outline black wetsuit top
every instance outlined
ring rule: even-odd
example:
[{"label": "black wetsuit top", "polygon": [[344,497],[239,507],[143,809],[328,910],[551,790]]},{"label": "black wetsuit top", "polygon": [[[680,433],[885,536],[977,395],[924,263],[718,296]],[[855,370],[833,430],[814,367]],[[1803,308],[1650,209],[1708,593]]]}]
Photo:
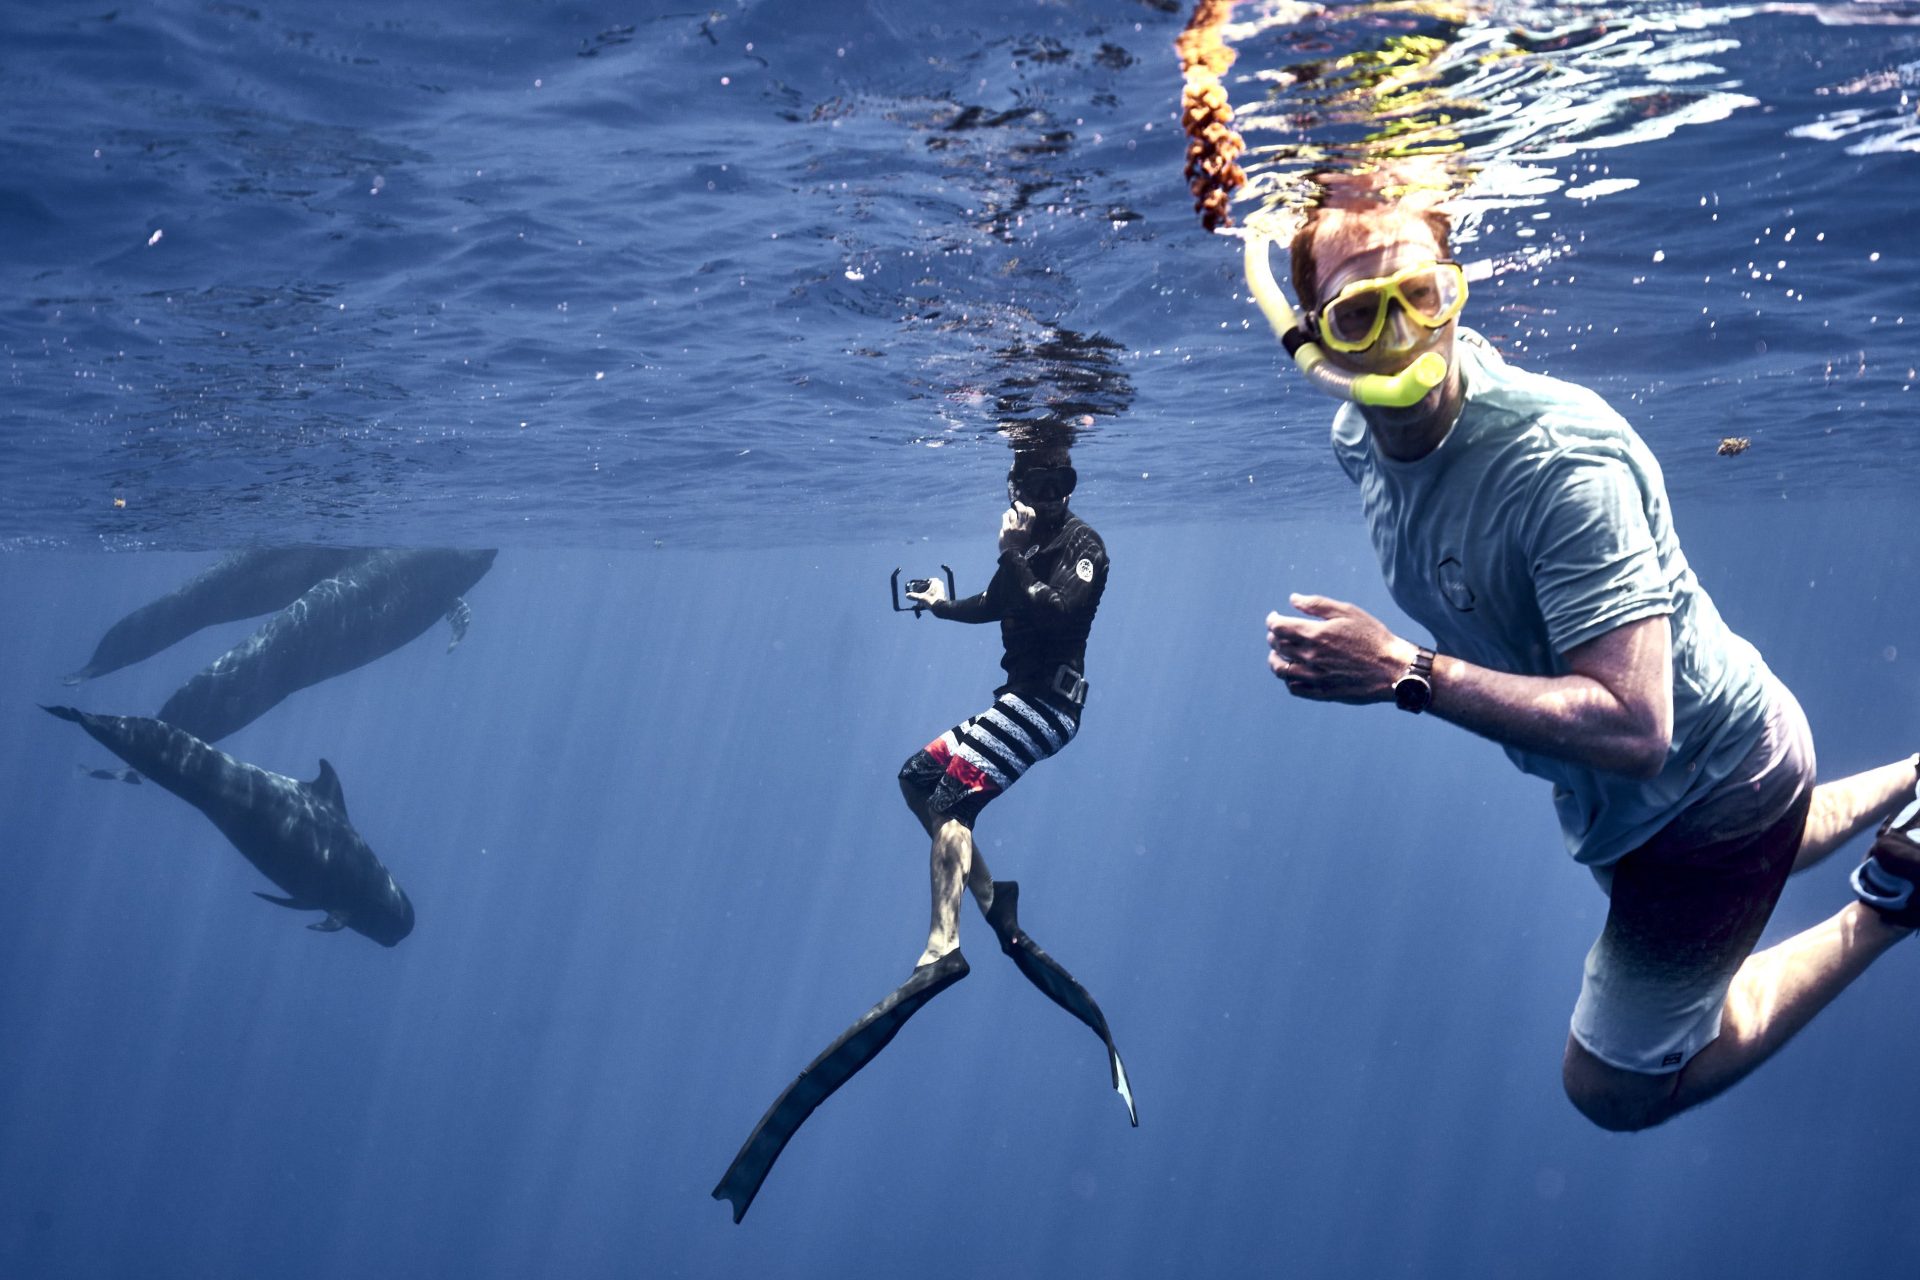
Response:
[{"label": "black wetsuit top", "polygon": [[997,571],[985,591],[959,601],[944,601],[931,609],[935,616],[969,623],[1000,622],[1005,653],[1001,662],[1008,678],[998,691],[1053,693],[1056,673],[1063,663],[1084,676],[1085,646],[1108,575],[1108,560],[1102,539],[1090,526],[1070,512],[1056,532],[1037,540],[1025,550],[1002,552]]}]

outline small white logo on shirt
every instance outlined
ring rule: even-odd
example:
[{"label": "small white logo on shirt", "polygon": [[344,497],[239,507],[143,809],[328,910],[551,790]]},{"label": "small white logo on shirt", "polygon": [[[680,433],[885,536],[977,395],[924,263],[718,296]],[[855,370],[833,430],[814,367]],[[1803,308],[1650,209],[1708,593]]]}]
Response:
[{"label": "small white logo on shirt", "polygon": [[1450,555],[1440,561],[1436,568],[1439,589],[1452,607],[1461,612],[1472,612],[1477,598],[1467,580],[1464,568],[1459,559]]},{"label": "small white logo on shirt", "polygon": [[1077,577],[1084,582],[1091,583],[1094,577],[1094,564],[1089,558],[1082,558],[1076,563],[1075,572]]}]

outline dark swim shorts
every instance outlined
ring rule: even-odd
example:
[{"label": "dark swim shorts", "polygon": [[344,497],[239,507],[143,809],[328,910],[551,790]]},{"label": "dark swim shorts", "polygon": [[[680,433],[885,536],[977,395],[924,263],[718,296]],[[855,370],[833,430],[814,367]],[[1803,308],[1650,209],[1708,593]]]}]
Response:
[{"label": "dark swim shorts", "polygon": [[1035,695],[1007,691],[999,694],[990,708],[950,729],[909,758],[899,771],[899,778],[926,798],[928,809],[935,815],[956,818],[970,828],[985,805],[1020,778],[1034,764],[1059,752],[1076,734],[1079,722],[1076,709]]},{"label": "dark swim shorts", "polygon": [[1664,846],[1659,836],[1613,865],[1610,914],[1587,959],[1583,984],[1572,1020],[1572,1034],[1590,1053],[1615,1067],[1651,1075],[1675,1072],[1719,1034],[1721,1015],[1732,979],[1753,950],[1780,897],[1800,846],[1813,792],[1807,788],[1781,817],[1758,833],[1687,849]]},{"label": "dark swim shorts", "polygon": [[[1572,1020],[1572,1037],[1596,1057],[1618,1068],[1652,1075],[1675,1072],[1719,1034],[1722,1010],[1733,978],[1757,943],[1791,873],[1804,833],[1816,768],[1811,734],[1797,700],[1775,682],[1762,737],[1733,776],[1643,845],[1596,874],[1612,896],[1608,919],[1586,960],[1584,979]],[[1742,822],[1748,816],[1762,823],[1758,830]]]}]

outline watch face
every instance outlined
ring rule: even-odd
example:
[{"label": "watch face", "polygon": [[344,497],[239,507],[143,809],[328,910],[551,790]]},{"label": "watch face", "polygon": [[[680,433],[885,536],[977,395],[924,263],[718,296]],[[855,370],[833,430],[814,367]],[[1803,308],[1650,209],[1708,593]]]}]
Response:
[{"label": "watch face", "polygon": [[1425,711],[1431,702],[1432,689],[1429,681],[1415,674],[1410,673],[1401,677],[1394,685],[1394,701],[1399,709],[1416,713]]}]

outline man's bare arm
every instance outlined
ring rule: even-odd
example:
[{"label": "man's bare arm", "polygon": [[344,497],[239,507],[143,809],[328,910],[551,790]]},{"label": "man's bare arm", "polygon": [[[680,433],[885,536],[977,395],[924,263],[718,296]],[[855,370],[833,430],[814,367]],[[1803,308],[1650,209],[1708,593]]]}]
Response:
[{"label": "man's bare arm", "polygon": [[[1488,669],[1442,653],[1434,663],[1431,713],[1507,746],[1564,759],[1593,769],[1640,778],[1655,777],[1665,765],[1673,724],[1671,635],[1668,618],[1664,615],[1628,622],[1566,653],[1570,673],[1553,677],[1522,676]],[[1295,595],[1292,604],[1307,617],[1268,616],[1269,666],[1295,695],[1312,699],[1356,703],[1390,701],[1393,685],[1418,650],[1359,607],[1321,597]]]},{"label": "man's bare arm", "polygon": [[1436,658],[1431,713],[1503,744],[1644,780],[1658,775],[1666,763],[1673,727],[1671,634],[1667,615],[1627,623],[1567,652],[1570,674],[1556,677],[1519,676],[1484,668],[1442,654]]}]

